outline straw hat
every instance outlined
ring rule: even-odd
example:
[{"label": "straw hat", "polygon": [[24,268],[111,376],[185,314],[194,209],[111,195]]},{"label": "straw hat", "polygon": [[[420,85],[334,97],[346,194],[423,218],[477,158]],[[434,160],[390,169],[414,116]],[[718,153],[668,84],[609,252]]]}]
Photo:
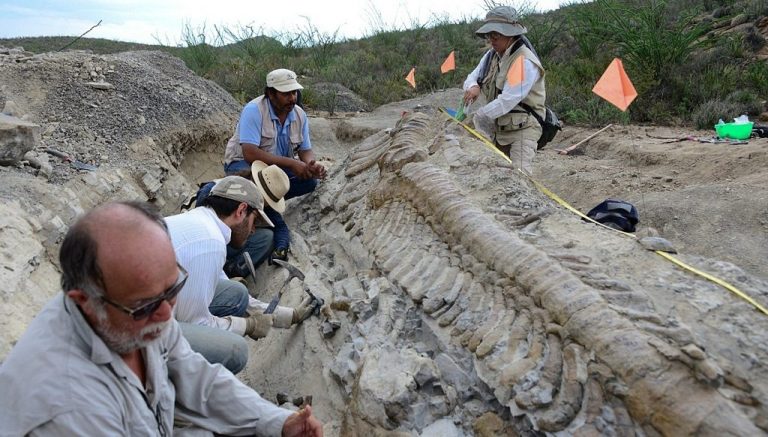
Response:
[{"label": "straw hat", "polygon": [[276,211],[280,213],[284,212],[285,208],[285,201],[284,197],[290,187],[290,182],[288,176],[281,168],[276,165],[269,165],[259,160],[253,162],[251,168],[253,180],[261,193],[265,201]]}]

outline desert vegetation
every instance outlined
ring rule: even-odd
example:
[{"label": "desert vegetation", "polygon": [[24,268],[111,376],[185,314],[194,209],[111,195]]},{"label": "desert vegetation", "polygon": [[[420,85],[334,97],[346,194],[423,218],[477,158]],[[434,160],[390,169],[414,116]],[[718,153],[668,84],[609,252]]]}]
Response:
[{"label": "desert vegetation", "polygon": [[[625,122],[690,125],[707,129],[718,120],[744,113],[755,116],[766,110],[764,98],[768,93],[768,52],[764,35],[768,32],[768,0],[597,0],[589,2],[575,2],[553,11],[538,12],[532,3],[511,2],[519,11],[547,71],[548,102],[568,123],[601,125],[610,122]],[[263,92],[265,74],[274,68],[287,67],[298,72],[308,86],[304,94],[305,105],[316,109],[333,111],[337,100],[334,91],[316,91],[311,84],[323,82],[338,83],[352,90],[372,107],[445,88],[460,86],[467,73],[472,70],[486,48],[485,42],[473,35],[485,11],[479,10],[477,16],[453,20],[435,14],[427,23],[413,22],[406,26],[387,25],[373,10],[369,18],[370,30],[367,36],[352,40],[339,37],[339,31],[329,33],[318,30],[307,16],[303,25],[278,32],[247,26],[234,28],[203,23],[185,23],[179,43],[161,42],[154,46],[84,38],[69,49],[90,49],[97,53],[142,49],[164,50],[182,58],[197,74],[217,82],[243,103]],[[620,112],[591,93],[591,88],[613,57],[620,57],[640,96],[625,114]],[[21,45],[35,53],[64,47],[69,37],[0,40],[3,46]],[[438,67],[451,50],[455,50],[457,70],[442,75]],[[412,66],[416,68],[417,88],[413,89],[402,79]],[[490,7],[499,2],[487,0],[485,6]]]}]

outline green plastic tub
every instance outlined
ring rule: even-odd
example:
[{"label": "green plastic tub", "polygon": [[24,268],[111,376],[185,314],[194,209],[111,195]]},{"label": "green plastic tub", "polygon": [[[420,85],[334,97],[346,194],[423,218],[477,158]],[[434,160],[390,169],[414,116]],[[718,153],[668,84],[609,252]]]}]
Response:
[{"label": "green plastic tub", "polygon": [[738,123],[740,124],[732,123],[718,124],[714,126],[718,137],[723,138],[727,138],[739,140],[743,140],[748,139],[751,135],[754,122],[748,122],[746,123]]}]

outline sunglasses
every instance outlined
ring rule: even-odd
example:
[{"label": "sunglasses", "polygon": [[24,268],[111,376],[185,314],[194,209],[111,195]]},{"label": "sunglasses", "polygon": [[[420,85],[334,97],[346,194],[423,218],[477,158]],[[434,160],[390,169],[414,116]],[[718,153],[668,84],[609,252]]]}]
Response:
[{"label": "sunglasses", "polygon": [[151,301],[136,308],[130,308],[113,301],[102,295],[100,299],[127,314],[137,321],[148,317],[156,311],[164,301],[170,301],[176,297],[182,289],[188,277],[188,273],[181,265],[177,263],[179,274],[174,285],[169,288]]}]

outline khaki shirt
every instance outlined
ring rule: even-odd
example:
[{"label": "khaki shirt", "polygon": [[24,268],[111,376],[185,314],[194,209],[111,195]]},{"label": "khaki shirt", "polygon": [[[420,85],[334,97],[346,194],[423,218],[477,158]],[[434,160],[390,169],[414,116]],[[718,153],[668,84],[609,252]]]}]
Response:
[{"label": "khaki shirt", "polygon": [[59,294],[45,306],[13,349],[0,368],[0,436],[41,435],[119,435],[142,436],[172,435],[174,415],[198,427],[222,434],[250,434],[280,436],[285,419],[293,412],[278,407],[262,398],[220,365],[211,365],[200,355],[192,351],[174,319],[162,336],[143,350],[146,363],[146,390],[120,356],[111,351],[85,320],[77,305],[64,294]]},{"label": "khaki shirt", "polygon": [[[524,45],[520,45],[513,53],[514,45],[507,49],[501,57],[493,51],[489,60],[491,64],[488,74],[483,83],[482,91],[488,102],[495,100],[508,88],[507,74],[512,64],[518,57],[522,56],[536,67],[540,73],[528,92],[524,95],[518,103],[525,103],[535,111],[543,118],[545,114],[545,72],[537,56]],[[535,117],[529,114],[520,106],[516,105],[512,111],[494,119],[495,140],[497,144],[506,145],[520,142],[525,139],[536,142],[541,134],[541,127]]]}]

